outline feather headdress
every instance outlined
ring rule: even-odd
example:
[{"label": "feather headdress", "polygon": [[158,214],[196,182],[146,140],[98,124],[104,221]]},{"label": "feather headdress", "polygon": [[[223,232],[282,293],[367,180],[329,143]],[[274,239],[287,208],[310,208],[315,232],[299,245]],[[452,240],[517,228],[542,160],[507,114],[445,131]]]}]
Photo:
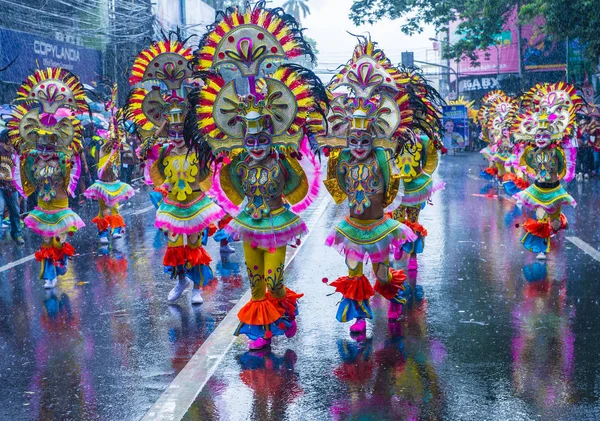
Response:
[{"label": "feather headdress", "polygon": [[85,92],[78,78],[70,72],[64,69],[56,67],[37,70],[25,80],[18,90],[15,105],[8,124],[10,139],[21,154],[34,149],[41,144],[53,145],[56,151],[69,155],[80,152],[82,145],[82,129],[80,121],[74,117],[75,113],[82,113],[88,111]]},{"label": "feather headdress", "polygon": [[[368,37],[357,37],[358,41],[351,58],[341,70],[333,78],[328,87],[333,98],[327,118],[329,128],[327,136],[318,138],[320,146],[346,148],[346,140],[351,131],[366,131],[372,136],[374,146],[384,147],[394,152],[402,148],[404,144],[415,142],[414,130],[419,129],[432,137],[439,127],[439,112],[436,105],[439,96],[415,70],[400,70],[393,66],[382,50]],[[335,90],[343,87],[347,91],[336,95]]]},{"label": "feather headdress", "polygon": [[[230,8],[218,14],[218,18],[204,37],[195,56],[195,67],[203,79],[204,85],[199,91],[195,105],[197,127],[201,135],[215,152],[227,153],[243,147],[243,139],[247,132],[268,131],[276,148],[298,149],[301,139],[308,133],[318,133],[323,131],[323,122],[328,100],[326,92],[318,77],[311,71],[296,64],[283,64],[273,67],[273,59],[281,61],[302,55],[314,56],[310,46],[304,39],[296,21],[280,9],[266,9],[263,2],[258,2],[254,7]],[[241,75],[235,80],[226,80],[219,70],[226,64],[238,69]]]}]

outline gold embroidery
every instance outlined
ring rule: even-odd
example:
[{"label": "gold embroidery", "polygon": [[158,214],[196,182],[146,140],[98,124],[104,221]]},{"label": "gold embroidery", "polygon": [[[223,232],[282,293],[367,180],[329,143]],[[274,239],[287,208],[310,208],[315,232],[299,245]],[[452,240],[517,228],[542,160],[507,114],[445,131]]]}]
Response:
[{"label": "gold embroidery", "polygon": [[224,164],[221,169],[219,178],[221,187],[224,193],[231,202],[238,206],[243,202],[244,198],[242,192],[233,185],[230,175],[230,166],[240,161],[234,159],[231,164]]},{"label": "gold embroidery", "polygon": [[398,174],[392,174],[390,178],[390,184],[388,188],[385,193],[384,201],[383,206],[385,208],[391,204],[394,200],[398,194],[399,188],[400,188],[401,176]]},{"label": "gold embroidery", "polygon": [[286,199],[289,204],[293,205],[303,200],[308,194],[309,188],[307,177],[303,170],[301,165],[297,160],[292,158],[293,159],[288,159],[288,162],[292,168],[294,172],[298,175],[300,179],[298,184],[291,192],[286,195]]},{"label": "gold embroidery", "polygon": [[336,204],[341,204],[347,197],[340,187],[338,182],[336,178],[333,179],[325,180],[323,182],[326,188],[334,200]]}]

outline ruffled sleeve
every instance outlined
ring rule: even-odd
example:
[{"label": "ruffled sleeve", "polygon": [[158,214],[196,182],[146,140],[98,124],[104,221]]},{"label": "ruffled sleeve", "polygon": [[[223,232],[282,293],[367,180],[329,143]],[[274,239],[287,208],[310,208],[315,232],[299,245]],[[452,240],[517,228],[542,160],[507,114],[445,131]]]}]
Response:
[{"label": "ruffled sleeve", "polygon": [[239,157],[234,157],[232,161],[218,165],[214,172],[212,179],[212,187],[205,193],[212,199],[226,212],[231,215],[236,216],[240,213],[242,204],[245,198],[244,194],[239,185],[234,181],[238,178],[235,172],[235,166],[239,161]]},{"label": "ruffled sleeve", "polygon": [[76,196],[77,185],[80,177],[81,171],[81,159],[79,154],[72,156],[72,162],[69,174],[67,189],[68,194],[72,197]]},{"label": "ruffled sleeve", "polygon": [[21,168],[21,162],[19,154],[13,154],[12,158],[14,163],[12,170],[12,177],[14,185],[16,189],[23,197],[27,197],[23,187],[22,173]]},{"label": "ruffled sleeve", "polygon": [[[309,148],[307,139],[305,136],[301,142],[300,152],[302,156],[301,159],[296,161],[300,169],[303,173],[300,183],[304,184],[305,190],[304,189],[298,198],[294,197],[293,193],[285,195],[291,205],[292,212],[299,213],[307,209],[319,194],[320,188],[320,164],[313,153]],[[299,190],[298,187],[294,190]]]}]

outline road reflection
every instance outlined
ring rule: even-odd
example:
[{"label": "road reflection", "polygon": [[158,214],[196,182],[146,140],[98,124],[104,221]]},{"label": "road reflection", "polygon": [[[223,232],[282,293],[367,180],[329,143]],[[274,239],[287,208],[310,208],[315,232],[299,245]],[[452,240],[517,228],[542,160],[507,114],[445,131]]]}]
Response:
[{"label": "road reflection", "polygon": [[574,337],[572,324],[576,310],[566,305],[566,278],[557,280],[550,276],[556,272],[547,266],[554,265],[552,261],[545,263],[537,262],[526,266],[523,270],[526,282],[521,302],[516,305],[512,313],[512,322],[515,334],[512,340],[513,378],[514,386],[518,394],[533,401],[539,409],[548,410],[569,404],[573,395]]}]

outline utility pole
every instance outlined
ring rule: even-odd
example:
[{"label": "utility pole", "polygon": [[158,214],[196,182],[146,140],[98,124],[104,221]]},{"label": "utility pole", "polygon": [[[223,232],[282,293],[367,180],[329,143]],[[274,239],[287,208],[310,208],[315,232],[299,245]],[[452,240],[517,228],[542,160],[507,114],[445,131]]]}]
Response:
[{"label": "utility pole", "polygon": [[524,78],[525,72],[523,60],[522,55],[523,51],[522,50],[522,27],[519,18],[521,3],[520,1],[517,1],[516,6],[517,31],[518,47],[518,54],[520,89],[523,92],[525,84]]},{"label": "utility pole", "polygon": [[569,38],[567,35],[566,40],[566,62],[565,60],[566,66],[566,82],[569,83]]}]

